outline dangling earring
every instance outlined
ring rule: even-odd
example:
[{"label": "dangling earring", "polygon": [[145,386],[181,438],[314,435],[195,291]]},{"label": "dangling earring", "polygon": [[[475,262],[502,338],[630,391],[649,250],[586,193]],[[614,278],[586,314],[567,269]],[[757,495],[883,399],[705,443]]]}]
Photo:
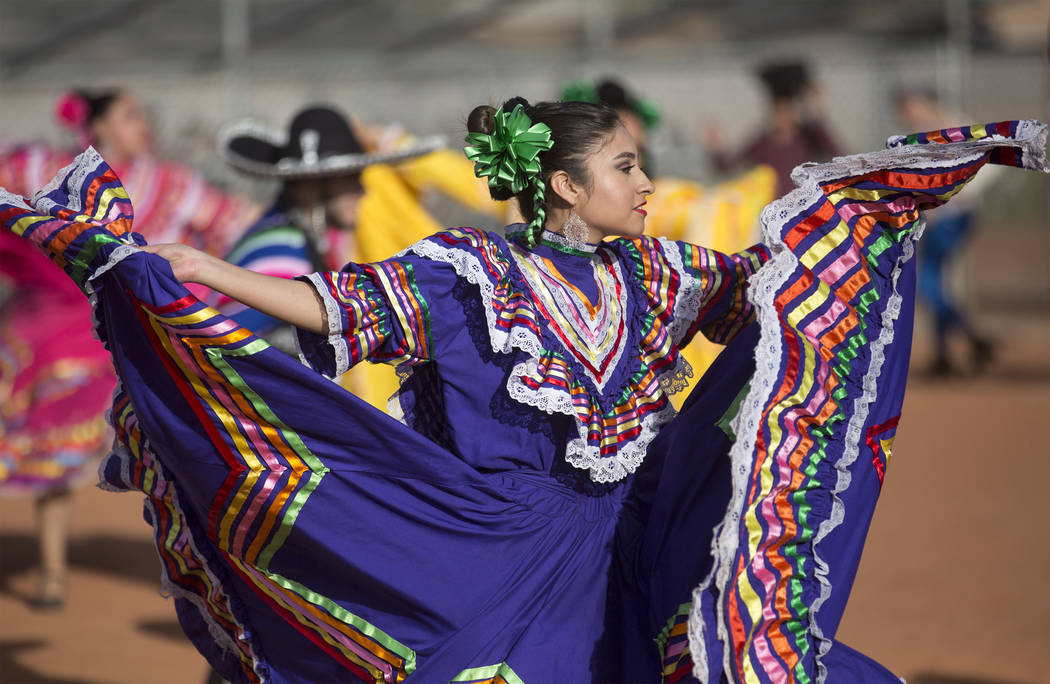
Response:
[{"label": "dangling earring", "polygon": [[573,209],[564,221],[561,232],[563,237],[568,241],[570,247],[577,249],[586,249],[590,235],[589,227],[583,220]]}]

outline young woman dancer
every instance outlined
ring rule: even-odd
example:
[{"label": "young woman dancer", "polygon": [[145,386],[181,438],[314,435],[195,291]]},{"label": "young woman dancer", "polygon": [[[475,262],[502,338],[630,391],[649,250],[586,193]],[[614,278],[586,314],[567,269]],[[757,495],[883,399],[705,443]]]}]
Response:
[{"label": "young woman dancer", "polygon": [[[988,160],[1043,169],[1042,126],[1011,122],[901,139],[895,149],[802,170],[803,187],[767,211],[766,244],[732,255],[644,236],[645,201],[653,186],[637,166],[638,151],[611,108],[585,103],[527,103],[519,98],[471,112],[467,153],[498,198],[517,197],[526,221],[499,236],[467,228],[443,231],[386,260],[286,281],[246,272],[181,245],[141,246],[118,179],[91,150],[32,202],[0,195],[0,220],[50,251],[88,291],[123,384],[112,411],[119,440],[102,476],[112,487],[143,490],[170,590],[186,633],[219,672],[236,681],[539,682],[673,682],[691,673],[705,681],[897,681],[889,672],[834,640],[900,411],[910,338],[911,257],[919,210],[944,202]],[[399,363],[405,377],[390,419],[197,301],[180,282],[200,282],[297,326],[303,358],[327,376],[363,359]],[[729,345],[676,417],[667,397],[688,373],[677,350],[698,332]]]},{"label": "young woman dancer", "polygon": [[[33,246],[6,232],[0,234],[0,279],[18,294],[0,303],[0,494],[31,495],[36,502],[41,571],[38,590],[31,603],[38,608],[60,608],[64,601],[66,578],[66,531],[74,486],[93,474],[108,439],[104,411],[111,401],[115,380],[108,353],[93,339],[88,305],[79,289]],[[215,190],[187,167],[151,158],[152,131],[143,103],[129,91],[72,92],[61,98],[56,109],[61,123],[74,131],[79,143],[96,145],[119,172],[136,202],[136,230],[158,242],[185,241],[220,255],[259,213],[251,202]],[[20,194],[30,194],[75,157],[75,152],[32,143],[0,152],[0,186]],[[179,206],[167,201],[172,195],[189,199]]]}]

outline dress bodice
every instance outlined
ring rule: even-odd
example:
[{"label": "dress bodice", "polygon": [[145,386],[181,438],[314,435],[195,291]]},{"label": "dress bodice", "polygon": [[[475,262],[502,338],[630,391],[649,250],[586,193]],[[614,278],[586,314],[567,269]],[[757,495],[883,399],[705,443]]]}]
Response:
[{"label": "dress bodice", "polygon": [[444,231],[418,243],[392,259],[375,264],[350,264],[341,271],[307,275],[325,303],[330,331],[326,337],[299,333],[305,361],[331,376],[364,359],[399,364],[407,379],[389,409],[410,425],[480,467],[550,471],[562,458],[598,482],[620,481],[637,468],[652,437],[675,415],[668,396],[692,373],[678,351],[700,330],[716,341],[726,342],[753,316],[744,293],[748,276],[767,258],[762,245],[731,257],[688,244],[650,238],[612,240],[583,251],[547,238],[530,249],[512,225],[506,237],[467,228]]}]

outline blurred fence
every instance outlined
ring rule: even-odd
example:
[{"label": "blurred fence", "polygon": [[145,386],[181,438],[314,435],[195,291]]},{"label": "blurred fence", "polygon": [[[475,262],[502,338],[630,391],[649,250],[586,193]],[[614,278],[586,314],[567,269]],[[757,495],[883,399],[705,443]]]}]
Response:
[{"label": "blurred fence", "polygon": [[[215,182],[264,198],[271,189],[227,170],[214,154],[215,135],[223,122],[248,115],[281,129],[296,109],[311,102],[327,101],[370,123],[398,122],[417,134],[444,133],[455,146],[463,136],[466,113],[475,105],[521,95],[533,100],[556,98],[564,84],[574,79],[615,76],[660,107],[664,119],[649,145],[659,173],[709,181],[714,176],[700,143],[700,128],[711,121],[722,124],[730,145],[740,142],[764,121],[765,96],[754,74],[756,65],[776,57],[808,59],[823,90],[827,119],[847,153],[875,149],[901,128],[893,109],[893,93],[902,85],[930,87],[971,121],[945,121],[944,126],[1016,118],[1050,119],[1050,88],[1045,41],[1050,0],[890,0],[877,4],[826,0],[714,2],[703,0],[544,0],[514,4],[503,0],[391,1],[273,0],[173,1],[101,0],[88,6],[66,0],[40,2],[0,0],[0,143],[40,139],[70,144],[50,118],[55,98],[68,87],[125,87],[139,94],[153,113],[162,155],[196,166]],[[1003,230],[1042,230],[1032,244],[1050,256],[1050,179],[1013,173],[1014,178],[988,206]],[[1050,274],[1039,287],[1050,294]]]}]

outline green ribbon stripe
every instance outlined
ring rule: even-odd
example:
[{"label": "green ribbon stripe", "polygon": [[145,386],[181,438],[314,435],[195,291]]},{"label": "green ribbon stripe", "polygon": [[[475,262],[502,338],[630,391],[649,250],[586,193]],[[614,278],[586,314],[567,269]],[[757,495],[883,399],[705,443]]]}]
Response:
[{"label": "green ribbon stripe", "polygon": [[85,276],[101,247],[106,244],[121,244],[120,240],[111,234],[99,232],[87,239],[82,247],[72,259],[68,254],[63,255],[70,261],[67,272],[81,290],[85,290],[86,280]]}]

